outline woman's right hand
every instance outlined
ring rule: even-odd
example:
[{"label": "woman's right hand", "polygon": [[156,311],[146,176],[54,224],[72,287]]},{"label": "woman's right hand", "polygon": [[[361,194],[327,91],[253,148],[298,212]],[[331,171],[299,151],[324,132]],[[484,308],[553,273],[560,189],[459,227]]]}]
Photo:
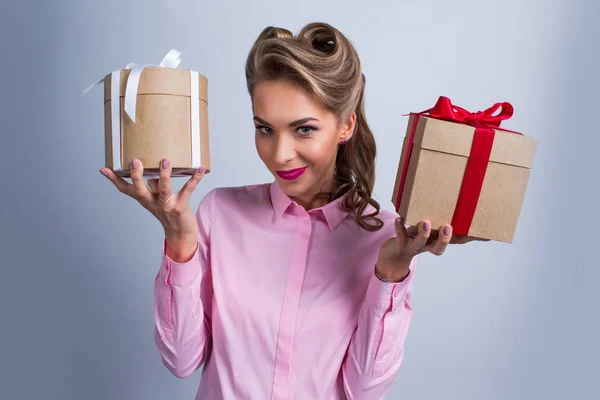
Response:
[{"label": "woman's right hand", "polygon": [[[100,172],[106,172],[106,176],[117,188],[121,192],[133,198],[157,218],[163,226],[167,243],[176,254],[189,253],[196,249],[198,234],[198,225],[194,213],[189,206],[189,200],[192,193],[205,174],[205,169],[202,165],[185,184],[178,193],[172,194],[170,182],[171,168],[167,159],[162,159],[159,178],[148,179],[149,187],[145,184],[143,174],[143,166],[140,160],[132,160],[130,172],[133,184],[129,183],[109,168],[102,168]],[[163,200],[169,199],[166,203],[159,199],[159,195]],[[137,162],[137,167],[133,168]]]}]

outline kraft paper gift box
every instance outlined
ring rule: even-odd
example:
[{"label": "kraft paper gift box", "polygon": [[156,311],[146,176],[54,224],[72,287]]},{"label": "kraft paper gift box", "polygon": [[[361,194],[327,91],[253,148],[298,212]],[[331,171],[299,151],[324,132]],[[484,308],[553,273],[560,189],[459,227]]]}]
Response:
[{"label": "kraft paper gift box", "polygon": [[[526,191],[538,140],[520,133],[499,128],[500,122],[512,116],[513,108],[509,103],[498,103],[484,111],[473,113],[452,104],[448,98],[441,96],[434,108],[423,112],[410,114],[393,192],[392,201],[398,214],[404,217],[406,224],[415,225],[426,219],[430,221],[435,232],[444,224],[452,224],[454,235],[463,235],[509,243],[513,241]],[[493,116],[500,109],[500,114]]]},{"label": "kraft paper gift box", "polygon": [[97,84],[104,82],[105,151],[105,166],[112,169],[121,177],[130,177],[130,166],[133,159],[139,159],[144,167],[144,177],[158,177],[161,159],[168,158],[172,168],[172,177],[181,176],[191,176],[202,164],[206,169],[206,173],[210,173],[210,156],[209,147],[207,78],[193,70],[176,68],[181,60],[181,53],[172,49],[159,65],[129,63],[125,69],[114,71],[89,87],[82,94],[86,93]]}]

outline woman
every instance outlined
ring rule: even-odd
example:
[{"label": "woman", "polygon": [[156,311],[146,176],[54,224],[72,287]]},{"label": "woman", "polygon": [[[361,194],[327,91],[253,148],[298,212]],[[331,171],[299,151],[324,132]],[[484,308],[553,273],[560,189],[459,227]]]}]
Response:
[{"label": "woman", "polygon": [[374,184],[376,145],[364,115],[365,80],[356,51],[349,40],[339,31],[325,23],[310,23],[296,36],[284,28],[266,27],[247,56],[246,77],[254,115],[256,148],[262,161],[276,179],[270,183],[239,187],[223,187],[210,190],[193,213],[187,202],[204,175],[202,166],[177,194],[171,194],[169,160],[163,160],[159,179],[148,179],[149,189],[144,183],[142,162],[132,160],[132,185],[108,170],[104,172],[120,191],[136,199],[162,223],[165,233],[162,263],[155,281],[155,339],[164,365],[180,379],[204,366],[196,399],[381,399],[388,393],[403,360],[403,348],[412,314],[410,303],[416,255],[426,251],[440,256],[448,244],[471,241],[469,237],[453,238],[449,225],[434,233],[428,220],[408,229],[396,215],[383,210],[371,196]]}]

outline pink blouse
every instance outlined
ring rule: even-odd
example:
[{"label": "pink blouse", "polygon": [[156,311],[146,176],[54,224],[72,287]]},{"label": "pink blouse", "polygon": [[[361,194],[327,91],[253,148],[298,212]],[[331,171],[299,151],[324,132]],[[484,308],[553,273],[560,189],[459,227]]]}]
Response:
[{"label": "pink blouse", "polygon": [[[290,399],[383,399],[394,381],[403,360],[403,349],[412,315],[410,304],[416,257],[411,264],[409,277],[399,283],[385,283],[375,276],[374,269],[380,247],[384,240],[395,235],[393,223],[397,215],[382,209],[378,216],[386,224],[377,232],[368,232],[359,227],[356,218],[338,208],[343,197],[319,208],[307,211],[285,194],[275,181],[252,186],[215,188],[205,195],[195,214],[199,226],[198,249],[190,261],[178,264],[166,256],[164,241],[162,261],[154,285],[155,341],[163,363],[176,376],[183,379],[204,366],[195,399]],[[374,207],[368,206],[364,214],[373,213]]]}]

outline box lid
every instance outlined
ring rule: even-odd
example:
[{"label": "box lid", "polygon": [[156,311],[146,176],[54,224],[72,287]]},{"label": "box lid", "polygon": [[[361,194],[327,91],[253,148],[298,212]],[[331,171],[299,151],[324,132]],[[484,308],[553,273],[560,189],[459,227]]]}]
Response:
[{"label": "box lid", "polygon": [[[185,96],[190,97],[190,78],[189,69],[147,67],[142,71],[138,88],[138,95],[166,94],[171,95]],[[199,95],[200,99],[208,103],[207,92],[207,87],[208,81],[206,77],[199,73]],[[125,97],[126,81],[132,69],[121,69],[120,74],[121,81],[120,88],[120,97]],[[108,74],[105,78],[104,83],[104,104],[111,99],[111,78],[112,74]]]},{"label": "box lid", "polygon": [[[474,127],[464,124],[446,121],[424,116],[420,116],[418,123],[414,142],[416,146],[425,149],[468,157],[470,153],[475,131]],[[490,156],[490,162],[500,163],[528,168],[532,168],[533,161],[538,142],[535,138],[496,129],[495,133],[494,142]]]}]

